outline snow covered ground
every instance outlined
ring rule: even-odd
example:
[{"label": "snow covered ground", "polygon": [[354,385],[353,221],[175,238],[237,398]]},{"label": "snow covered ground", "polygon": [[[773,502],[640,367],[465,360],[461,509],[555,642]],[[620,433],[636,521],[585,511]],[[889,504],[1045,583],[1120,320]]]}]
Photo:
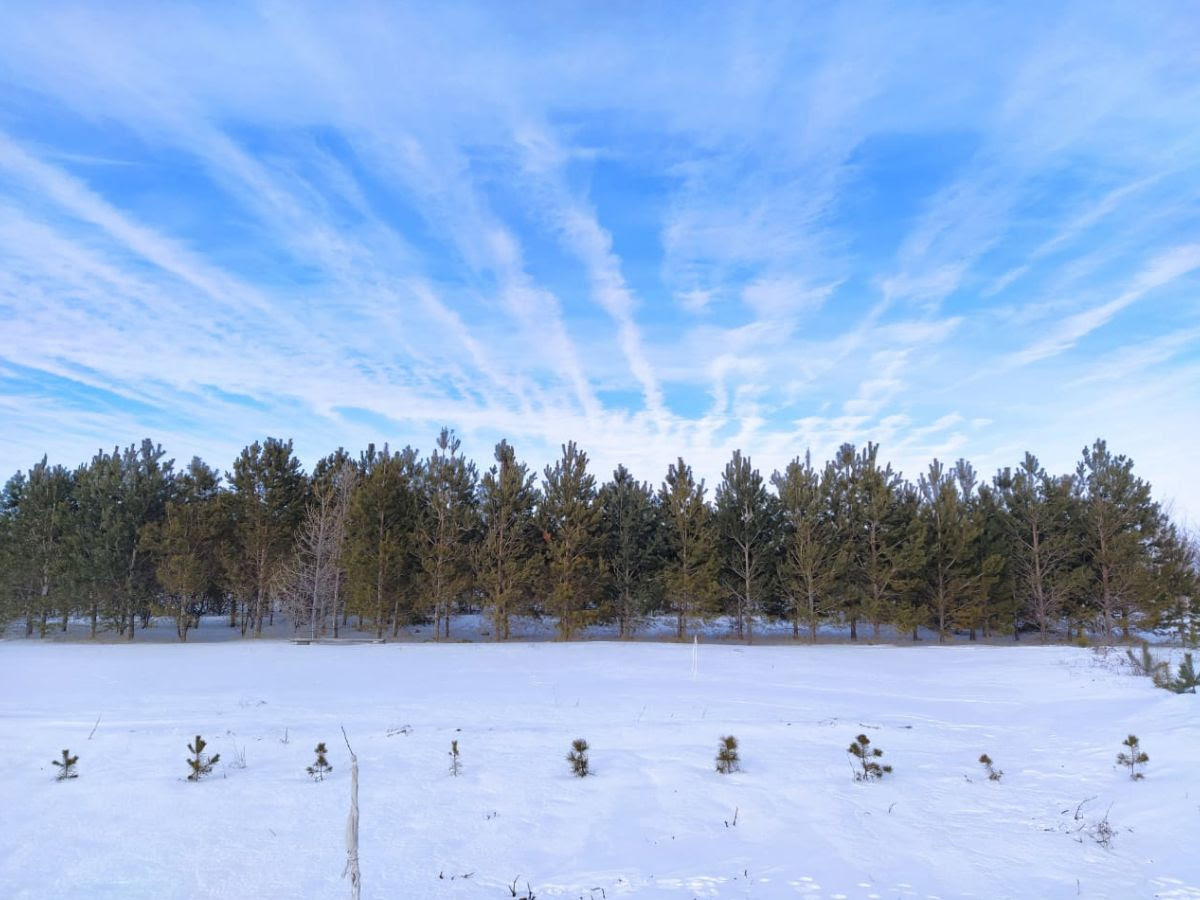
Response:
[{"label": "snow covered ground", "polygon": [[[1200,697],[1163,692],[1092,650],[1059,647],[699,646],[694,673],[692,645],[637,643],[295,646],[281,641],[119,645],[56,644],[0,641],[0,896],[30,898],[324,898],[350,896],[342,871],[350,769],[339,726],[345,725],[361,765],[361,859],[364,898],[507,898],[512,884],[541,898],[681,897],[940,898],[1200,897]],[[854,783],[846,747],[859,732],[867,734],[896,770],[881,783]],[[186,783],[186,745],[198,731],[222,757],[211,779]],[[1134,783],[1113,763],[1124,736],[1136,732],[1150,758],[1144,781]],[[744,771],[723,777],[713,770],[719,736],[738,736]],[[595,777],[572,777],[564,757],[575,737],[588,738]],[[50,762],[65,746],[80,755],[78,780],[56,784]],[[321,784],[304,774],[319,740],[328,743],[334,773]],[[448,773],[450,740],[458,739],[465,771],[457,779]],[[986,751],[1006,775],[990,783],[976,760]],[[1114,834],[1107,848],[1094,839],[1106,812]]]}]

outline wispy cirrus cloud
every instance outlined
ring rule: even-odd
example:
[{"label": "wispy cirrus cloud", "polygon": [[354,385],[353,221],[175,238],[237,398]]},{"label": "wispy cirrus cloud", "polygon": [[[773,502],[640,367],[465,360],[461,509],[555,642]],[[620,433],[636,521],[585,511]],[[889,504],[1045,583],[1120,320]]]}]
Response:
[{"label": "wispy cirrus cloud", "polygon": [[1011,357],[1011,363],[1018,365],[1026,365],[1069,350],[1089,334],[1106,325],[1120,313],[1150,292],[1170,284],[1200,268],[1200,244],[1190,244],[1169,250],[1151,260],[1122,293],[1104,302],[1065,317],[1045,335]]},{"label": "wispy cirrus cloud", "polygon": [[1196,334],[1200,321],[1196,152],[1200,152],[1200,21],[1178,10],[1064,6],[1013,13],[983,6],[832,7],[699,5],[683,23],[665,9],[559,11],[553,16],[473,4],[431,10],[362,3],[338,7],[266,3],[233,8],[17,4],[0,35],[0,409],[5,421],[0,463],[15,469],[47,452],[70,464],[104,445],[152,433],[182,458],[197,452],[220,464],[265,431],[293,435],[308,462],[339,445],[428,443],[442,423],[456,427],[481,463],[502,435],[540,465],[568,438],[582,442],[602,472],[620,461],[655,481],[680,452],[711,480],[736,446],[769,470],[810,448],[820,458],[845,441],[875,440],[911,476],[933,456],[969,455],[984,473],[1030,449],[1062,469],[1098,431],[1140,462],[1162,493],[1199,512],[1200,497],[1163,445],[1200,439],[1188,397],[1200,394]]}]

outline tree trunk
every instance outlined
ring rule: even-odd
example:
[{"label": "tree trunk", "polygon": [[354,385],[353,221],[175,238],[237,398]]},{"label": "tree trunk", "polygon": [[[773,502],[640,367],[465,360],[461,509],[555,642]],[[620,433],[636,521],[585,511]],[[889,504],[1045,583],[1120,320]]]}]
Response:
[{"label": "tree trunk", "polygon": [[334,581],[333,613],[332,617],[333,621],[333,635],[335,639],[339,637],[339,628],[341,624],[344,624],[345,620],[340,618],[340,612],[339,608],[340,598],[340,571],[335,572]]},{"label": "tree trunk", "polygon": [[262,633],[264,599],[265,587],[260,581],[257,590],[256,602],[254,616],[255,637],[260,637]]}]

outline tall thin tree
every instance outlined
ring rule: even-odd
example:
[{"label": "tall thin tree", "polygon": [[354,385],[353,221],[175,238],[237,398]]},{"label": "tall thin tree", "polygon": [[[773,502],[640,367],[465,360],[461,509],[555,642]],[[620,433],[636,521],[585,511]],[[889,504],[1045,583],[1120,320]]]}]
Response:
[{"label": "tall thin tree", "polygon": [[764,605],[773,578],[778,522],[776,501],[767,491],[763,478],[748,457],[743,457],[740,450],[735,450],[715,494],[718,527],[723,544],[723,584],[731,597],[735,632],[739,638],[753,639],[753,626]]},{"label": "tall thin tree", "polygon": [[706,489],[704,479],[696,480],[691,467],[681,458],[670,465],[658,493],[658,501],[662,518],[664,554],[661,576],[666,606],[676,617],[676,637],[682,641],[692,627],[715,612],[719,589],[717,577],[718,565],[716,529],[711,509],[705,499]]},{"label": "tall thin tree", "polygon": [[492,625],[494,640],[507,640],[511,632],[511,618],[527,604],[538,571],[537,560],[538,547],[535,542],[540,536],[534,520],[537,493],[532,475],[525,464],[519,462],[511,445],[502,440],[495,448],[495,464],[482,476],[479,487],[479,503],[482,521],[482,538],[473,557],[476,576]]}]

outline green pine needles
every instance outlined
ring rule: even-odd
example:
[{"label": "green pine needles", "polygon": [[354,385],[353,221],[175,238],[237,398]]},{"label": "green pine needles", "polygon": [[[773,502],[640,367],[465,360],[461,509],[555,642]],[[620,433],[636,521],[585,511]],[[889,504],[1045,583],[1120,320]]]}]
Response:
[{"label": "green pine needles", "polygon": [[572,748],[566,759],[570,763],[573,774],[581,778],[590,775],[588,753],[589,747],[588,743],[583,737],[572,741]]},{"label": "green pine needles", "polygon": [[723,774],[729,774],[740,770],[740,759],[738,751],[738,742],[735,736],[721,736],[719,743],[719,747],[716,757],[716,772]]},{"label": "green pine needles", "polygon": [[52,760],[52,764],[59,770],[55,780],[60,781],[77,778],[78,774],[76,770],[76,765],[79,759],[78,755],[71,756],[68,749],[63,749],[61,760]]},{"label": "green pine needles", "polygon": [[1192,653],[1187,651],[1178,666],[1176,677],[1172,677],[1169,661],[1155,658],[1147,642],[1143,641],[1138,655],[1129,648],[1125,651],[1134,672],[1151,678],[1156,686],[1177,693],[1196,693],[1196,689],[1200,682],[1198,678]]},{"label": "green pine needles", "polygon": [[1167,681],[1166,686],[1175,693],[1196,693],[1196,689],[1200,682],[1198,678],[1191,652],[1186,652],[1178,667],[1178,674],[1176,678]]},{"label": "green pine needles", "polygon": [[875,781],[892,772],[892,766],[877,762],[878,758],[882,757],[883,751],[876,747],[872,747],[870,740],[865,734],[859,734],[849,746],[847,752],[859,762],[859,767],[854,769],[854,781]]},{"label": "green pine needles", "polygon": [[319,742],[314,750],[316,757],[315,762],[311,765],[306,767],[306,771],[315,782],[323,781],[326,775],[332,772],[333,768],[328,762],[326,756],[328,751],[324,742]]},{"label": "green pine needles", "polygon": [[193,744],[188,744],[188,750],[192,755],[187,760],[190,770],[186,780],[196,782],[210,774],[214,766],[220,760],[220,754],[209,756],[203,752],[208,745],[198,733]]},{"label": "green pine needles", "polygon": [[1149,761],[1149,757],[1140,747],[1139,738],[1131,733],[1121,744],[1128,749],[1119,753],[1116,760],[1117,764],[1128,768],[1131,780],[1140,780],[1144,779],[1144,774],[1138,770],[1138,766],[1143,766]]},{"label": "green pine needles", "polygon": [[1156,659],[1150,649],[1148,642],[1143,641],[1140,648],[1140,653],[1136,654],[1132,649],[1126,649],[1126,655],[1134,672],[1152,679],[1156,686],[1166,687],[1169,679],[1169,670],[1167,662]]}]

